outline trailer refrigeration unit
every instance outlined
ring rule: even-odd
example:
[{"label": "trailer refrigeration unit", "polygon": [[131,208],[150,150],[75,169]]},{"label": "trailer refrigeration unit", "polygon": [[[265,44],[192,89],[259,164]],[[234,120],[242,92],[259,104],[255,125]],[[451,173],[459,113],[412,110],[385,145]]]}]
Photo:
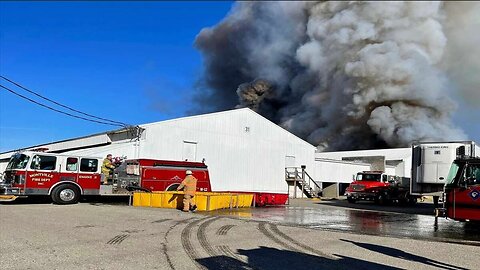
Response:
[{"label": "trailer refrigeration unit", "polygon": [[435,204],[437,204],[439,198],[442,194],[445,183],[452,163],[456,158],[457,152],[457,148],[462,147],[467,155],[473,157],[477,156],[480,152],[479,147],[472,141],[460,141],[456,142],[425,142],[417,143],[412,145],[412,171],[410,187],[410,192],[412,195],[423,196],[433,196]]}]

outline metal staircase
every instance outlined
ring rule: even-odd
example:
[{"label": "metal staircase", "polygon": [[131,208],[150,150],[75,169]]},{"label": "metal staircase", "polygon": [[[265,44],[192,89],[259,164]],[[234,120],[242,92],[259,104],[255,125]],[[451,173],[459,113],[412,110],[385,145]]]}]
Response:
[{"label": "metal staircase", "polygon": [[[304,166],[300,167],[301,168],[295,167],[289,167],[285,168],[285,179],[289,185],[292,185],[301,189],[303,194],[308,198],[319,198],[322,190],[321,188],[306,171]],[[294,192],[294,197],[297,198],[297,190],[295,187]],[[307,180],[305,180],[308,179],[308,183]]]}]

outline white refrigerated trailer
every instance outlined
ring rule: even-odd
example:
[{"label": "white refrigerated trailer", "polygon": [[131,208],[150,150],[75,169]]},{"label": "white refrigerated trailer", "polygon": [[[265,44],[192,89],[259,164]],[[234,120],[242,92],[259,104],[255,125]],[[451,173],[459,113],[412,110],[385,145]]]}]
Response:
[{"label": "white refrigerated trailer", "polygon": [[456,141],[454,142],[426,142],[416,143],[412,145],[412,171],[410,187],[410,192],[412,195],[427,196],[433,196],[436,203],[443,190],[452,162],[456,159],[457,155],[461,155],[475,157],[480,154],[480,148],[474,141]]}]

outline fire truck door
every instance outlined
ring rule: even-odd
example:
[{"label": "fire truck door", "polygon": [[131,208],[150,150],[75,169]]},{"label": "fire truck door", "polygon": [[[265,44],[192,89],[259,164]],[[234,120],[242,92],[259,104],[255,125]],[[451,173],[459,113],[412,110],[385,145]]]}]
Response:
[{"label": "fire truck door", "polygon": [[466,168],[464,176],[462,178],[459,182],[459,186],[454,189],[452,196],[452,204],[453,218],[460,219],[471,219],[480,220],[480,164],[469,164]]},{"label": "fire truck door", "polygon": [[78,170],[78,158],[74,157],[68,157],[66,160],[65,168],[61,168],[61,172],[60,181],[68,181],[77,182]]},{"label": "fire truck door", "polygon": [[101,177],[99,172],[100,168],[98,159],[90,158],[80,158],[80,165],[77,182],[85,191],[90,189],[97,190],[100,188]]},{"label": "fire truck door", "polygon": [[33,190],[38,193],[43,193],[47,191],[54,184],[58,181],[58,174],[56,170],[57,166],[57,157],[53,156],[39,154],[34,156],[26,177],[26,189]]}]

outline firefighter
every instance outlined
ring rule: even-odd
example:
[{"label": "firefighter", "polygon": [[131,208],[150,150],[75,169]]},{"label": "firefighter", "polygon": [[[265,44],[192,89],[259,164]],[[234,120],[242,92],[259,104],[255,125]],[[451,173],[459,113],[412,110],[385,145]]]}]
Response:
[{"label": "firefighter", "polygon": [[103,163],[101,169],[103,176],[103,184],[108,184],[108,178],[110,177],[110,173],[115,169],[115,167],[112,162],[112,155],[110,154],[109,153],[103,161]]},{"label": "firefighter", "polygon": [[187,212],[191,209],[193,212],[197,208],[193,200],[193,198],[195,195],[196,190],[197,180],[193,175],[192,171],[188,170],[187,169],[185,179],[183,180],[177,189],[178,190],[184,190],[184,196],[183,203],[184,207],[182,211]]}]

